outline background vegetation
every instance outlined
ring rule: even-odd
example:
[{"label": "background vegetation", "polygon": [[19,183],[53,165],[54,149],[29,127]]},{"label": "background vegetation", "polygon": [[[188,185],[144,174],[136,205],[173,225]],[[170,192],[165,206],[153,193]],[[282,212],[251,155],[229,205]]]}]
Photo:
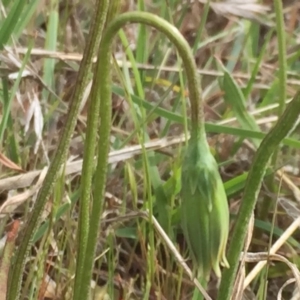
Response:
[{"label": "background vegetation", "polygon": [[[186,81],[181,62],[173,47],[164,36],[142,25],[129,25],[121,30],[113,46],[113,101],[108,178],[92,281],[93,299],[182,299],[192,299],[196,284],[189,275],[194,266],[189,259],[180,224],[179,204],[181,163],[190,119],[190,109],[187,97]],[[176,26],[187,40],[192,48],[200,75],[205,105],[206,128],[211,149],[217,160],[230,205],[231,220],[234,224],[248,173],[255,153],[265,135],[274,125],[299,87],[299,3],[293,1],[270,1],[234,1],[201,3],[205,1],[129,1],[121,1],[120,13],[135,10],[153,12]],[[58,0],[6,1],[1,1],[0,55],[1,61],[0,183],[1,201],[0,212],[1,248],[3,252],[0,273],[0,298],[6,296],[6,281],[14,246],[22,244],[22,226],[28,219],[46,172],[57,148],[59,136],[65,124],[90,26],[95,7],[94,1]],[[299,136],[297,126],[273,156],[266,173],[255,210],[254,218],[249,225],[247,244],[242,266],[238,272],[233,299],[299,299],[298,227],[300,220],[297,205],[300,200],[299,181]],[[87,116],[92,73],[82,98],[80,110],[65,164],[65,171],[61,174],[46,205],[27,260],[20,299],[71,299],[77,251],[77,235],[83,150],[86,137]],[[216,299],[218,280],[213,274],[206,290],[212,299]],[[148,225],[153,216],[154,226]],[[160,225],[168,235],[163,235]]]}]

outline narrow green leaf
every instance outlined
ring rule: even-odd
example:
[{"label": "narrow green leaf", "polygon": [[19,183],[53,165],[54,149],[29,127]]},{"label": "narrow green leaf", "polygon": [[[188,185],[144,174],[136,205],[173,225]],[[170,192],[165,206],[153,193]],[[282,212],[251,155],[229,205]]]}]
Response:
[{"label": "narrow green leaf", "polygon": [[[45,49],[47,50],[54,51],[56,50],[57,41],[58,27],[59,21],[58,10],[58,6],[55,0],[52,0],[51,9],[49,13],[49,17],[47,27],[47,32]],[[49,87],[53,90],[54,84],[54,78],[55,60],[50,58],[46,58],[44,64],[44,75],[43,77],[44,81],[47,85]],[[49,92],[48,90],[44,89],[43,94],[43,98],[46,99],[48,98]]]},{"label": "narrow green leaf", "polygon": [[[253,86],[255,82],[256,77],[259,71],[261,64],[262,61],[265,54],[266,49],[268,44],[269,44],[271,37],[273,33],[273,30],[270,30],[267,35],[264,43],[260,51],[259,55],[256,60],[252,71],[251,74],[250,80],[249,80],[245,89],[243,93],[245,99],[247,99],[251,92],[253,88]],[[257,27],[257,24],[253,24],[253,26]]]},{"label": "narrow green leaf", "polygon": [[246,100],[240,88],[235,81],[228,71],[225,70],[224,75],[224,82],[223,80],[225,95],[225,101],[231,106],[243,128],[247,129],[251,129],[257,131],[261,130],[260,129],[255,120],[253,116],[248,113],[246,105]]},{"label": "narrow green leaf", "polygon": [[[261,130],[256,131],[238,128],[221,125],[209,123],[205,123],[205,128],[206,132],[213,133],[221,133],[228,134],[240,137],[262,140],[266,134],[260,131]],[[134,95],[130,95],[133,102],[142,105],[146,109],[153,112],[159,116],[180,124],[184,124],[184,118],[180,115],[167,110],[160,107],[156,107],[156,105],[146,101]],[[300,141],[296,140],[292,138],[285,138],[282,143],[285,145],[300,149]],[[124,97],[126,94],[123,89],[115,85],[112,85],[112,91],[117,95]]]},{"label": "narrow green leaf", "polygon": [[2,50],[5,44],[7,44],[14,30],[18,23],[23,10],[25,5],[27,4],[27,1],[21,0],[20,0],[15,1],[12,7],[7,16],[7,17],[1,25],[0,32],[0,49]]},{"label": "narrow green leaf", "polygon": [[11,90],[8,103],[6,103],[6,108],[3,115],[0,126],[0,143],[2,143],[3,138],[6,127],[7,129],[7,124],[9,117],[11,109],[12,102],[15,96],[21,80],[22,78],[23,71],[25,70],[26,65],[29,60],[31,51],[33,46],[33,40],[31,40],[28,45],[28,49],[24,58],[16,80]]}]

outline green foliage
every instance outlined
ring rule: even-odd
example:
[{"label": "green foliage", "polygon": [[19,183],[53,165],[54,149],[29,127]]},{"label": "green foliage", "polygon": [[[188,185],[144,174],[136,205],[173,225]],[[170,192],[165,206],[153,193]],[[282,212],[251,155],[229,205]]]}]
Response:
[{"label": "green foliage", "polygon": [[26,5],[26,1],[18,0],[20,1],[14,1],[13,4],[12,9],[11,7],[10,12],[6,18],[2,22],[0,32],[0,49],[2,50],[3,48],[8,42],[17,25]]},{"label": "green foliage", "polygon": [[298,92],[291,103],[288,106],[286,110],[277,123],[267,135],[256,152],[252,166],[247,179],[241,206],[234,230],[232,234],[235,237],[230,244],[228,255],[228,260],[231,267],[230,270],[225,270],[222,279],[218,299],[226,300],[230,298],[234,280],[235,273],[238,267],[239,257],[242,250],[249,221],[257,200],[257,196],[263,180],[270,157],[280,144],[283,138],[289,134],[299,122],[300,100],[300,93]]},{"label": "green foliage", "polygon": [[52,188],[57,178],[60,169],[65,160],[69,146],[70,139],[75,127],[81,100],[86,86],[88,82],[88,77],[91,67],[93,56],[98,46],[101,34],[97,25],[103,21],[102,12],[95,16],[95,24],[92,28],[87,47],[79,72],[76,87],[74,92],[73,103],[70,108],[69,115],[63,131],[57,151],[48,171],[42,187],[36,200],[35,206],[26,226],[22,242],[16,252],[14,261],[10,270],[10,280],[8,284],[8,291],[7,300],[15,300],[20,298],[20,292],[23,272],[27,255],[32,244],[33,237],[39,224],[39,220],[46,203],[52,191]]},{"label": "green foliage", "polygon": [[[2,2],[0,22],[0,49],[12,45],[19,63],[15,80],[6,75],[16,71],[4,59],[1,63],[1,120],[0,129],[1,153],[27,170],[44,168],[44,154],[50,154],[52,162],[31,214],[27,213],[31,206],[25,206],[24,227],[19,233],[22,241],[11,259],[13,243],[9,242],[2,258],[0,274],[8,284],[1,292],[8,300],[41,298],[45,275],[52,274],[59,288],[67,282],[70,288],[64,286],[66,299],[87,299],[92,295],[91,280],[99,271],[108,270],[106,292],[118,298],[114,284],[123,263],[121,256],[128,252],[129,263],[137,255],[142,271],[134,275],[133,291],[139,281],[143,299],[149,299],[155,291],[178,300],[198,289],[186,282],[186,270],[172,256],[165,240],[154,231],[152,221],[156,218],[180,253],[186,253],[186,242],[192,260],[186,262],[198,273],[201,284],[205,285],[212,269],[221,279],[219,300],[230,299],[250,214],[256,205],[259,211],[265,210],[265,216],[256,214],[255,229],[269,236],[279,237],[285,232],[281,223],[275,225],[268,220],[271,206],[256,202],[262,181],[274,183],[277,161],[284,165],[287,157],[282,155],[281,146],[288,152],[298,153],[300,146],[298,138],[293,136],[287,137],[296,124],[299,111],[299,96],[297,95],[275,127],[268,133],[269,123],[260,125],[265,117],[281,115],[285,109],[286,97],[293,94],[298,81],[297,62],[300,53],[297,49],[287,58],[285,48],[296,43],[295,34],[290,36],[284,30],[283,11],[279,0],[275,2],[276,28],[262,28],[260,24],[243,20],[230,23],[224,30],[213,32],[210,2],[202,6],[201,19],[189,46],[180,35],[186,14],[192,13],[188,4],[181,1],[153,1],[150,6],[143,0],[135,1],[138,12],[121,16],[113,20],[120,6],[118,1],[79,2],[68,6],[72,1],[65,1],[70,14],[63,12],[64,20],[72,20],[72,35],[79,28],[88,39],[82,62],[62,60],[36,54],[41,47],[51,51],[62,50],[69,37],[61,19],[64,1],[46,1],[41,10],[40,0],[6,1]],[[47,112],[47,123],[56,114],[67,117],[59,140],[33,157],[30,153],[32,146],[32,137],[23,137],[23,130],[14,116],[14,103],[24,87],[23,71],[28,67],[35,69],[36,62],[42,66],[32,80],[37,81],[43,110]],[[80,183],[77,176],[60,176],[60,168],[69,164],[66,158],[73,132],[85,142]],[[117,177],[121,187],[117,216],[103,220],[104,194],[107,173],[110,177]],[[212,141],[219,134],[234,137],[233,149],[221,163],[227,181],[223,185],[213,153],[219,153],[213,142],[207,145],[206,132]],[[67,73],[76,72],[80,69],[68,112],[62,95],[53,95],[61,76],[68,78]],[[243,141],[251,142],[256,155],[249,171],[237,160],[239,167],[229,174],[227,168],[235,159],[232,153],[244,152]],[[81,101],[91,78],[92,60],[102,40],[95,69],[87,117],[83,114],[78,116]],[[229,252],[225,255],[229,224],[228,199],[238,199],[242,191],[244,195],[239,212],[230,215],[234,226]],[[286,270],[275,264],[269,271],[265,270],[257,286],[261,299],[265,295],[264,280],[285,276]],[[125,148],[125,156],[110,168],[107,158],[108,152]],[[80,19],[89,20],[80,9],[91,6],[94,17],[88,35]],[[111,116],[111,99],[122,99],[127,111]],[[149,133],[149,127],[157,123],[154,136],[162,141],[163,147],[173,145],[170,152],[153,147],[153,133]],[[121,58],[111,56],[111,41],[118,33],[120,41],[116,48],[126,54]],[[138,22],[134,50],[130,33],[123,25],[132,22]],[[300,244],[291,237],[287,244],[295,263],[299,265],[295,253]],[[204,123],[204,98],[209,106],[205,113],[215,113],[218,119]],[[55,200],[50,212],[40,225],[40,220],[49,198]],[[127,157],[132,145],[141,144],[139,155]],[[11,214],[0,220],[0,233],[4,232]],[[279,69],[275,63],[277,52],[272,50],[274,38],[278,41]],[[57,246],[57,256],[49,263],[49,255],[52,244]],[[162,21],[156,16],[145,13],[149,8],[169,22]],[[38,19],[46,24],[35,33],[30,26],[42,23]],[[119,250],[119,240],[126,241],[131,247]],[[142,210],[146,210],[150,220],[138,219]],[[177,47],[178,52],[174,52],[171,44],[160,31],[164,32]],[[254,233],[252,244],[259,247],[261,242]],[[205,61],[196,66],[192,54],[198,59],[204,57]],[[11,176],[12,172],[3,168],[1,177]],[[52,134],[44,130],[42,138],[47,139]],[[178,137],[176,125],[185,136]],[[149,30],[148,25],[156,27],[157,31]],[[274,153],[271,165],[267,160]],[[180,139],[187,144],[179,147]],[[52,104],[52,93],[57,104]],[[261,40],[264,29],[267,33]],[[191,138],[187,132],[191,127]]]}]

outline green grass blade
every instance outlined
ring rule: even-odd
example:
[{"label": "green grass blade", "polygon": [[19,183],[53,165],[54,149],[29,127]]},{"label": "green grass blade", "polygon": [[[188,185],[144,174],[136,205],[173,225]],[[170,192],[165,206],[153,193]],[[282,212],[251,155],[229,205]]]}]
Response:
[{"label": "green grass blade", "polygon": [[27,2],[27,1],[22,0],[19,0],[15,1],[12,7],[7,16],[7,17],[1,25],[0,32],[0,49],[3,49],[4,45],[6,45],[12,35],[14,30],[18,23],[21,15]]},{"label": "green grass blade", "polygon": [[[57,38],[59,22],[58,9],[58,4],[56,0],[52,0],[51,3],[51,10],[49,13],[49,17],[47,27],[47,32],[45,48],[46,49],[50,51],[55,51],[57,46]],[[54,85],[54,75],[55,63],[56,63],[54,59],[48,58],[49,59],[45,59],[44,66],[44,74],[43,79],[46,85],[51,89],[53,89]],[[45,89],[43,92],[43,97],[46,101],[47,100],[49,95],[49,91]]]},{"label": "green grass blade", "polygon": [[23,72],[25,69],[27,63],[28,63],[33,45],[33,41],[32,39],[30,43],[29,43],[27,52],[24,58],[16,80],[11,90],[8,103],[6,103],[6,105],[2,120],[1,119],[0,130],[0,144],[2,144],[5,130],[6,130],[9,117],[13,100],[19,87],[19,85],[21,81]]},{"label": "green grass blade", "polygon": [[[247,112],[246,104],[246,100],[241,90],[230,73],[226,70],[224,70],[223,87],[225,92],[224,99],[227,104],[230,105],[242,127],[249,130],[260,131],[259,127],[256,123],[255,118]],[[259,145],[259,141],[255,139],[252,139],[257,148]]]},{"label": "green grass blade", "polygon": [[[250,130],[232,127],[210,123],[206,123],[205,126],[206,132],[213,133],[221,133],[233,135],[235,136],[260,140],[264,138],[265,134],[259,130],[259,131]],[[159,116],[180,124],[184,124],[184,118],[180,115],[172,112],[163,108],[159,107],[138,97],[134,95],[131,95],[133,102],[141,105],[147,110],[151,111]],[[282,143],[285,145],[300,149],[300,141],[292,138],[285,138]],[[123,89],[115,85],[112,85],[112,91],[117,95],[124,97],[125,93]]]}]

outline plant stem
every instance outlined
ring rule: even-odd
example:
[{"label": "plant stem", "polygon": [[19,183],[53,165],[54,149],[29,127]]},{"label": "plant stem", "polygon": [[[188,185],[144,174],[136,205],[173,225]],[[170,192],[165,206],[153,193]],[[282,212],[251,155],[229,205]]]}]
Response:
[{"label": "plant stem", "polygon": [[[91,100],[89,104],[86,133],[86,137],[84,145],[83,163],[80,187],[81,189],[81,197],[79,203],[79,218],[77,242],[77,254],[76,271],[74,283],[74,289],[73,296],[74,300],[79,300],[79,293],[83,276],[84,262],[89,230],[90,206],[90,201],[92,178],[94,171],[94,162],[95,148],[97,136],[97,130],[99,119],[100,98],[94,95],[93,96],[94,88],[91,94]],[[96,4],[97,9],[96,16],[98,22],[94,24],[97,31],[97,44],[99,44],[106,20],[109,6],[109,0],[99,0]]]},{"label": "plant stem", "polygon": [[96,183],[93,194],[93,203],[91,211],[90,226],[84,266],[84,276],[81,284],[80,299],[88,299],[90,291],[90,283],[94,259],[95,249],[98,237],[98,233],[103,203],[105,183],[106,183],[107,164],[111,123],[111,77],[110,50],[113,38],[122,27],[128,23],[140,23],[154,27],[159,31],[165,34],[176,47],[179,54],[182,58],[186,73],[191,105],[191,110],[192,126],[191,135],[193,138],[200,137],[206,138],[204,124],[204,118],[201,98],[200,81],[196,66],[189,45],[176,28],[166,21],[152,14],[144,12],[129,12],[116,17],[105,30],[99,50],[97,65],[97,70],[94,76],[94,80],[93,89],[97,90],[94,94],[100,96],[100,118],[99,139],[98,150],[99,148],[97,167],[95,175],[95,180]]},{"label": "plant stem", "polygon": [[287,82],[287,67],[286,48],[285,27],[282,0],[274,0],[274,4],[276,17],[276,26],[278,45],[279,70],[279,97],[278,116],[282,115],[284,111],[285,107],[286,95],[287,85],[286,80]]},{"label": "plant stem", "polygon": [[20,223],[20,221],[19,220],[15,220],[12,225],[10,230],[7,235],[7,239],[5,244],[0,262],[0,298],[5,299],[6,300],[9,277],[8,279],[9,269],[11,266],[11,260],[15,244],[15,242]]},{"label": "plant stem", "polygon": [[241,205],[232,235],[233,238],[230,244],[227,257],[231,269],[224,269],[217,300],[230,300],[237,269],[239,264],[239,257],[243,247],[248,225],[252,211],[253,211],[257,200],[257,196],[259,192],[268,162],[274,151],[274,150],[278,148],[281,142],[295,127],[299,123],[300,101],[300,92],[298,92],[276,124],[267,135],[266,135],[256,153],[252,165],[252,167],[248,175]]},{"label": "plant stem", "polygon": [[[282,0],[274,0],[274,4],[276,19],[277,45],[278,49],[279,69],[278,73],[279,83],[279,103],[277,115],[280,117],[284,111],[285,107],[287,84],[287,69],[286,46],[285,27]],[[273,198],[267,195],[264,199],[260,208],[259,214],[261,219],[265,219],[268,215],[268,213],[274,204]],[[268,187],[270,191],[276,194],[275,173],[268,178],[266,182]],[[275,149],[271,162],[274,169],[276,169],[277,160],[279,149]]]},{"label": "plant stem", "polygon": [[45,179],[37,197],[35,205],[28,221],[24,228],[24,232],[22,232],[22,241],[17,249],[13,263],[10,269],[7,300],[16,300],[20,298],[20,293],[26,258],[32,244],[32,240],[39,223],[39,219],[46,203],[51,193],[54,184],[59,174],[62,165],[66,158],[69,147],[69,143],[76,124],[78,112],[80,107],[81,100],[83,96],[86,86],[89,80],[89,76],[93,57],[99,44],[101,33],[99,30],[99,25],[101,22],[102,11],[97,10],[93,19],[87,44],[80,67],[71,103],[69,108],[68,117],[59,140],[57,150],[53,160],[50,166]]}]

